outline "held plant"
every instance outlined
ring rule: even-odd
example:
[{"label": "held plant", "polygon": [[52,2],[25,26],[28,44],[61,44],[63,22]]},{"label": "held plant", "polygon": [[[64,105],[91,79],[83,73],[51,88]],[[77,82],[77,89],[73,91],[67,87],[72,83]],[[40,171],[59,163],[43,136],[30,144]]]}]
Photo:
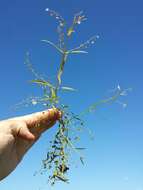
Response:
[{"label": "held plant", "polygon": [[86,18],[82,11],[77,14],[75,14],[72,23],[70,27],[68,27],[67,23],[60,14],[48,8],[47,7],[46,11],[50,16],[55,18],[58,23],[57,28],[57,32],[59,36],[58,39],[59,39],[58,44],[56,44],[48,40],[42,40],[42,42],[52,46],[57,52],[61,54],[61,58],[60,62],[58,66],[58,71],[54,83],[40,76],[34,69],[31,63],[30,56],[28,52],[26,55],[25,63],[33,74],[35,78],[30,82],[40,86],[44,96],[38,97],[32,97],[29,101],[29,98],[26,102],[26,104],[30,102],[32,105],[41,104],[48,108],[52,107],[58,109],[62,112],[62,118],[58,122],[58,126],[57,131],[52,141],[50,141],[51,147],[47,154],[46,158],[43,161],[43,171],[48,171],[49,175],[49,179],[52,185],[57,181],[61,181],[68,182],[67,173],[70,169],[70,165],[69,158],[71,154],[71,150],[77,153],[82,164],[84,164],[83,156],[82,156],[81,152],[85,148],[77,147],[77,143],[80,139],[80,131],[86,128],[83,120],[82,119],[82,115],[90,112],[95,110],[99,105],[116,101],[124,106],[127,105],[117,100],[120,96],[125,96],[130,89],[122,90],[119,85],[114,91],[114,95],[106,99],[100,101],[90,106],[84,112],[80,114],[76,114],[71,111],[68,105],[65,105],[61,102],[59,94],[60,91],[76,91],[71,87],[63,86],[63,72],[69,56],[75,54],[87,54],[86,49],[95,43],[99,36],[95,35],[90,38],[78,46],[69,50],[67,45],[75,31],[78,26],[79,25],[86,20]]}]

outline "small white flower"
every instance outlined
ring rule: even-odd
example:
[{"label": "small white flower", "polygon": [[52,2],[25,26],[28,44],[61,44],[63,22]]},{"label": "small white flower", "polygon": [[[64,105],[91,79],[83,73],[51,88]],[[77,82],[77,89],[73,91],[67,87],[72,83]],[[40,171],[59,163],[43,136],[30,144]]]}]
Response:
[{"label": "small white flower", "polygon": [[46,8],[45,11],[49,11],[49,8]]},{"label": "small white flower", "polygon": [[119,94],[122,96],[127,96],[127,92],[125,91],[124,91]]},{"label": "small white flower", "polygon": [[33,105],[36,105],[38,103],[35,99],[31,99],[33,100],[31,101]]},{"label": "small white flower", "polygon": [[118,90],[121,90],[121,88],[119,84],[117,87]]},{"label": "small white flower", "polygon": [[127,104],[125,103],[123,103],[123,108],[126,108],[127,106]]},{"label": "small white flower", "polygon": [[64,25],[64,23],[60,22],[60,26],[63,27]]},{"label": "small white flower", "polygon": [[94,44],[95,42],[96,41],[91,41],[91,44]]}]

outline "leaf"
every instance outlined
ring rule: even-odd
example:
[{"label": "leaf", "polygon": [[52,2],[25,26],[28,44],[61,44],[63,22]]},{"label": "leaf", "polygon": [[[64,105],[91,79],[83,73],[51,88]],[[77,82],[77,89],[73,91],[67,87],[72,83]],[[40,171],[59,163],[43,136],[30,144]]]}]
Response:
[{"label": "leaf", "polygon": [[70,53],[74,54],[83,53],[87,53],[85,54],[89,53],[86,51],[74,50],[76,51],[71,51]]},{"label": "leaf", "polygon": [[81,139],[79,138],[81,137],[75,137],[74,140],[76,140],[76,141]]},{"label": "leaf", "polygon": [[66,182],[70,181],[62,176],[56,175],[54,176],[56,177],[62,181],[65,182]]},{"label": "leaf", "polygon": [[66,87],[65,86],[61,87],[62,90],[71,91],[78,91],[75,89],[70,87]]},{"label": "leaf", "polygon": [[40,85],[47,86],[51,88],[53,87],[51,83],[47,81],[41,80],[32,80],[29,82],[35,83]]},{"label": "leaf", "polygon": [[74,32],[73,27],[70,27],[67,33],[67,36],[70,37],[73,32]]},{"label": "leaf", "polygon": [[40,41],[45,42],[49,44],[59,51],[59,52],[63,54],[64,53],[62,49],[61,49],[56,45],[52,42],[47,40],[42,40]]},{"label": "leaf", "polygon": [[76,148],[76,150],[85,150],[87,148]]},{"label": "leaf", "polygon": [[83,157],[80,157],[80,160],[83,165],[84,165]]}]

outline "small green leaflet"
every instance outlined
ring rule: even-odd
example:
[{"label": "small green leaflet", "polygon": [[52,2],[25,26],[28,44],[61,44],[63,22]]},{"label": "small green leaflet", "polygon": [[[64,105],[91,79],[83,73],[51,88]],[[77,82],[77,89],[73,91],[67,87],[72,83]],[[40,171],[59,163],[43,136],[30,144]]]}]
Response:
[{"label": "small green leaflet", "polygon": [[71,51],[68,52],[74,54],[83,53],[87,53],[85,54],[89,53],[86,51],[76,50],[74,51],[69,52]]},{"label": "small green leaflet", "polygon": [[84,165],[83,157],[80,157],[80,160],[83,165]]},{"label": "small green leaflet", "polygon": [[57,175],[56,176],[56,177],[65,182],[69,182],[67,181],[69,180],[61,176]]},{"label": "small green leaflet", "polygon": [[52,84],[51,85],[48,81],[40,80],[32,80],[29,82],[35,83],[40,85],[47,86],[51,88],[53,87]]},{"label": "small green leaflet", "polygon": [[49,44],[59,51],[59,52],[63,54],[64,53],[63,50],[56,45],[52,42],[48,40],[41,40],[41,41]]},{"label": "small green leaflet", "polygon": [[74,148],[77,150],[85,150],[87,148]]},{"label": "small green leaflet", "polygon": [[69,87],[64,86],[60,88],[63,90],[70,91],[78,91],[76,89]]}]

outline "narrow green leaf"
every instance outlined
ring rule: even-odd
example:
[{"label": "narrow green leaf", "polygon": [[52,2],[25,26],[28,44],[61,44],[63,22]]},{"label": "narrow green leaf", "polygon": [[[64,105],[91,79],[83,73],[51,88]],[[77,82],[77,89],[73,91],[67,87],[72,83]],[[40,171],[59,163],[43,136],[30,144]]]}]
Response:
[{"label": "narrow green leaf", "polygon": [[76,50],[78,51],[74,50],[76,51],[71,51],[70,53],[74,54],[83,53],[87,53],[85,54],[89,53],[86,51]]},{"label": "narrow green leaf", "polygon": [[87,148],[76,148],[76,150],[85,150]]},{"label": "narrow green leaf", "polygon": [[57,178],[64,182],[68,182],[68,179],[64,178],[63,176],[55,175]]},{"label": "narrow green leaf", "polygon": [[70,87],[66,87],[65,86],[61,87],[62,90],[71,91],[78,91],[75,89]]},{"label": "narrow green leaf", "polygon": [[52,42],[48,40],[42,40],[40,41],[45,42],[49,44],[55,48],[61,53],[64,53],[62,49],[61,49],[56,45]]},{"label": "narrow green leaf", "polygon": [[35,83],[41,85],[51,87],[49,88],[53,87],[52,84],[51,85],[48,81],[40,80],[32,80],[29,82]]},{"label": "narrow green leaf", "polygon": [[73,26],[69,28],[67,34],[68,37],[70,37],[74,31],[73,28]]},{"label": "narrow green leaf", "polygon": [[80,157],[80,160],[83,165],[84,165],[83,157]]}]

